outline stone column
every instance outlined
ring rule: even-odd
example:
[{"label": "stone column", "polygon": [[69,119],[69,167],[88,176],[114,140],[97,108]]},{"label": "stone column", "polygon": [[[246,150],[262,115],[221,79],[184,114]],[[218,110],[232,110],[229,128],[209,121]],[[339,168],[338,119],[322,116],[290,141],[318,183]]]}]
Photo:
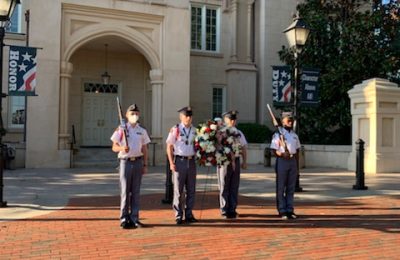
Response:
[{"label": "stone column", "polygon": [[150,71],[150,75],[152,90],[152,136],[157,138],[161,138],[162,134],[161,132],[162,124],[162,88],[164,83],[162,80],[163,78],[162,71],[157,69],[156,70],[152,70]]},{"label": "stone column", "polygon": [[254,0],[248,0],[247,3],[247,38],[246,62],[251,63],[252,61],[251,49],[252,45],[252,16],[253,6]]},{"label": "stone column", "polygon": [[237,53],[237,25],[238,11],[237,13],[238,8],[238,4],[237,0],[232,0],[231,11],[231,17],[232,21],[231,25],[232,27],[232,31],[231,35],[232,39],[231,44],[232,42],[231,53],[231,61],[234,62],[238,60]]},{"label": "stone column", "polygon": [[69,98],[70,82],[71,76],[73,69],[73,64],[69,62],[63,61],[61,63],[60,87],[60,103],[59,110],[60,108],[59,117],[59,150],[69,150],[70,135],[68,130],[69,108]]},{"label": "stone column", "polygon": [[348,165],[348,170],[355,170],[355,162],[356,158],[355,141],[360,138],[365,142],[364,172],[367,173],[400,172],[399,164],[400,158],[400,88],[394,83],[392,83],[385,79],[373,78],[362,82],[362,83],[354,86],[348,93],[351,100],[352,128],[352,152],[349,158]]}]

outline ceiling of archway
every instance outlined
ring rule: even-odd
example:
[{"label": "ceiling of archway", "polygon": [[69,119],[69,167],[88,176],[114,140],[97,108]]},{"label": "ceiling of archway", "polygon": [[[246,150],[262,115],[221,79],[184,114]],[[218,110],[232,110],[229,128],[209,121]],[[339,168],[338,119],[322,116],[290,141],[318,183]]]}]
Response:
[{"label": "ceiling of archway", "polygon": [[108,37],[102,37],[89,42],[82,46],[81,49],[95,51],[102,51],[106,50],[104,44],[108,44],[108,51],[111,52],[122,52],[127,53],[125,52],[134,53],[140,53],[135,48],[124,41],[123,39],[116,37],[106,36]]}]

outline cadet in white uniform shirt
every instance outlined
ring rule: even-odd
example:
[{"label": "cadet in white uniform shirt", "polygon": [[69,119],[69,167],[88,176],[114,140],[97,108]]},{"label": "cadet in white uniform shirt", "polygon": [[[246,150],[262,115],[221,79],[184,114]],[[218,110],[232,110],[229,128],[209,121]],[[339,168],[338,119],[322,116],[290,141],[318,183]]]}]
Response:
[{"label": "cadet in white uniform shirt", "polygon": [[276,155],[276,189],[277,209],[279,214],[282,219],[294,219],[298,217],[294,212],[294,196],[296,181],[298,173],[298,167],[297,163],[300,147],[301,147],[299,139],[297,135],[293,130],[293,117],[291,112],[282,112],[282,118],[283,134],[287,149],[285,149],[280,137],[279,133],[275,133],[273,136],[270,147]]},{"label": "cadet in white uniform shirt", "polygon": [[[177,226],[183,224],[183,216],[185,219],[186,223],[192,223],[197,221],[192,212],[195,203],[196,181],[196,165],[195,158],[194,141],[196,134],[196,128],[192,126],[192,109],[189,107],[185,107],[179,110],[178,109],[181,123],[171,128],[171,129],[166,141],[167,145],[167,154],[173,176],[174,189],[173,204],[173,209],[175,213],[176,222]],[[184,189],[186,189],[186,199],[185,196]]]},{"label": "cadet in white uniform shirt", "polygon": [[[145,129],[139,125],[138,121],[140,112],[138,106],[134,104],[127,109],[126,116],[128,123],[124,126],[119,126],[111,137],[113,144],[112,149],[114,152],[118,152],[118,157],[120,161],[120,168],[119,172],[120,176],[120,215],[121,227],[125,229],[131,228],[142,227],[143,225],[139,220],[139,209],[140,189],[142,176],[147,170],[147,165],[148,151],[147,144],[150,143],[150,139]],[[123,132],[124,127],[127,129],[127,133],[128,144],[126,144]]]}]

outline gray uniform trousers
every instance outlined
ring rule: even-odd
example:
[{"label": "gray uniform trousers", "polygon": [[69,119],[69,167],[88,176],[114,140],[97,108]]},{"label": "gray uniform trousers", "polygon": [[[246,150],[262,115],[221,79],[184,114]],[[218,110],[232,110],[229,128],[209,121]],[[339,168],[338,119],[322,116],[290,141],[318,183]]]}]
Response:
[{"label": "gray uniform trousers", "polygon": [[131,220],[135,222],[139,220],[139,210],[140,190],[141,182],[143,171],[143,159],[139,159],[134,161],[124,160],[121,159],[120,162],[120,200],[120,218],[121,222]]},{"label": "gray uniform trousers", "polygon": [[297,165],[296,158],[294,157],[290,159],[286,159],[278,157],[276,161],[276,191],[277,209],[280,214],[286,213],[295,211],[293,206],[296,181],[298,172],[297,169]]},{"label": "gray uniform trousers", "polygon": [[[194,159],[189,160],[187,159],[176,157],[175,160],[176,170],[173,174],[174,191],[173,202],[173,207],[175,214],[176,218],[183,218],[183,213],[185,213],[185,217],[188,218],[192,217],[193,215],[192,211],[194,206],[195,201],[196,183],[196,165]],[[185,194],[184,189],[186,189],[186,197]]]},{"label": "gray uniform trousers", "polygon": [[235,168],[232,167],[232,163],[227,166],[218,166],[217,169],[219,189],[220,191],[219,197],[221,214],[235,213],[238,202],[239,187],[240,181],[240,159],[239,157],[235,159]]}]

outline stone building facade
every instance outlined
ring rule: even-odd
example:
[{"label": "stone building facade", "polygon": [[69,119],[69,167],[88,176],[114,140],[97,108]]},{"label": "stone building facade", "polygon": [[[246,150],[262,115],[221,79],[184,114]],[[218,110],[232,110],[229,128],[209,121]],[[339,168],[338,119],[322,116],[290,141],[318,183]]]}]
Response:
[{"label": "stone building facade", "polygon": [[[177,122],[177,109],[190,104],[193,108],[195,123],[217,116],[227,109],[236,109],[240,111],[240,122],[267,122],[265,107],[272,100],[271,87],[271,66],[280,64],[277,53],[286,40],[282,32],[290,23],[297,1],[293,0],[136,0],[37,0],[23,1],[13,18],[11,32],[6,34],[6,44],[26,45],[27,33],[24,14],[28,9],[30,13],[29,45],[42,48],[38,51],[37,96],[28,98],[27,107],[26,137],[24,141],[24,122],[16,121],[16,115],[25,111],[24,97],[8,97],[3,100],[3,119],[7,134],[3,140],[22,148],[23,165],[30,168],[47,167],[70,167],[74,155],[71,151],[71,141],[74,133],[76,149],[107,148],[111,145],[109,138],[118,123],[116,97],[120,97],[123,109],[135,101],[141,109],[141,123],[147,128],[156,144],[157,161],[164,161],[164,140],[171,126]],[[106,70],[111,76],[110,85],[103,86],[101,76]],[[7,92],[7,70],[4,68],[3,92]],[[8,60],[7,48],[4,48],[3,64],[7,68]]]}]

